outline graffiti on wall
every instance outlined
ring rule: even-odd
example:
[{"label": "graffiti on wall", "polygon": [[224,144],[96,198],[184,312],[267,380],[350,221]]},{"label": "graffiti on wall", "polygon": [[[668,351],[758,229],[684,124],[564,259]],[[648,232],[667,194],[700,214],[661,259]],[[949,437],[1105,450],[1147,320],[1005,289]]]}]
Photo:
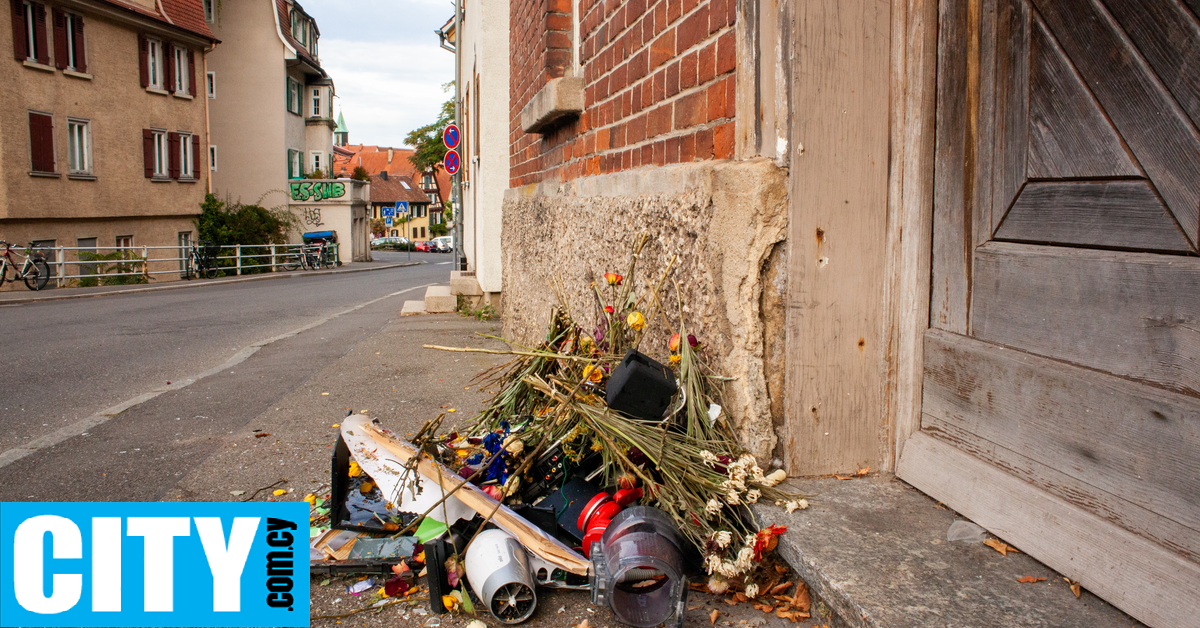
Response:
[{"label": "graffiti on wall", "polygon": [[345,183],[341,182],[303,181],[290,184],[292,201],[320,201],[328,199],[340,198],[346,194]]},{"label": "graffiti on wall", "polygon": [[321,217],[321,210],[318,208],[304,208],[304,222],[306,226],[316,227],[324,224]]}]

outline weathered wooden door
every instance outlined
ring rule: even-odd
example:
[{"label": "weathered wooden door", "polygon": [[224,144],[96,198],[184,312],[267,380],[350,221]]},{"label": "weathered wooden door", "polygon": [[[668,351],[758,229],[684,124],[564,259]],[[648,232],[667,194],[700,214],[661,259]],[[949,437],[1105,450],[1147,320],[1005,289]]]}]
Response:
[{"label": "weathered wooden door", "polygon": [[898,472],[909,481],[1153,626],[1197,626],[1200,584],[1200,257],[1200,0],[942,0],[940,14],[931,321],[925,340],[922,431],[905,444]]}]

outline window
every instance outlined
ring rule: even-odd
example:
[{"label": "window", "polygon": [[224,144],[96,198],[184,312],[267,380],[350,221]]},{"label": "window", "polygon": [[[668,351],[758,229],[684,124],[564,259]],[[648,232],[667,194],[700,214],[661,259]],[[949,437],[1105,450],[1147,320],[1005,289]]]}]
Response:
[{"label": "window", "polygon": [[415,226],[412,229],[412,236],[415,240],[418,236],[418,230]]},{"label": "window", "polygon": [[317,152],[311,153],[312,159],[312,168],[311,172],[316,172],[321,170],[321,153]]},{"label": "window", "polygon": [[287,83],[287,111],[297,114],[301,114],[301,97],[300,84],[295,80],[288,76]]},{"label": "window", "polygon": [[53,115],[35,112],[29,112],[30,143],[31,149],[31,171],[38,173],[56,173],[56,165],[54,145]]},{"label": "window", "polygon": [[91,174],[91,155],[90,122],[86,120],[68,118],[68,158],[69,174]]},{"label": "window", "polygon": [[217,146],[213,145],[209,145],[209,149],[210,171],[217,172],[218,168],[217,151]]},{"label": "window", "polygon": [[116,236],[115,240],[115,244],[116,248],[120,248],[127,249],[133,247],[133,235],[123,235],[121,236]]},{"label": "window", "polygon": [[194,137],[190,134],[179,134],[179,139],[178,143],[179,147],[178,160],[179,167],[178,174],[178,178],[185,179],[196,179]]},{"label": "window", "polygon": [[420,233],[422,238],[426,237],[426,228],[424,227],[420,227]]},{"label": "window", "polygon": [[303,178],[302,162],[301,158],[302,154],[300,150],[288,149],[288,177],[292,179]]},{"label": "window", "polygon": [[405,190],[411,190],[411,188],[407,182],[403,180],[400,181],[400,182],[402,186]]},{"label": "window", "polygon": [[[81,259],[88,257],[85,253],[95,254],[98,241],[94,236],[89,238],[81,238],[77,239],[77,249],[78,247],[77,256]],[[78,264],[79,275],[90,275],[97,274],[97,264]]]},{"label": "window", "polygon": [[84,37],[83,18],[77,15],[64,12],[57,8],[52,10],[54,33],[55,55],[55,66],[61,70],[70,70],[80,72],[86,72],[86,63]]},{"label": "window", "polygon": [[203,0],[204,12],[206,21],[210,23],[215,21],[214,0]]},{"label": "window", "polygon": [[436,225],[441,223],[441,212],[435,212],[430,215],[430,223]]},{"label": "window", "polygon": [[146,55],[144,61],[145,74],[144,75],[144,86],[162,89],[165,85],[164,77],[163,56],[163,45],[161,41],[150,39],[146,39]]},{"label": "window", "polygon": [[319,88],[314,88],[312,91],[312,110],[311,117],[321,117],[321,94]]},{"label": "window", "polygon": [[186,259],[188,255],[191,241],[191,231],[185,231],[183,232],[177,232],[178,253],[177,257],[178,257],[179,270],[184,270]]},{"label": "window", "polygon": [[172,88],[175,93],[184,94],[189,93],[188,74],[189,69],[187,56],[188,52],[185,48],[172,47],[173,67],[173,83]]},{"label": "window", "polygon": [[35,2],[18,0],[12,4],[13,16],[14,53],[17,60],[24,61],[29,61],[45,64],[49,62],[47,45],[48,41],[46,30],[46,11],[44,5]]},{"label": "window", "polygon": [[216,98],[215,77],[215,72],[209,71],[206,75],[207,80],[206,89],[208,98]]},{"label": "window", "polygon": [[168,134],[164,131],[155,129],[143,129],[144,166],[144,177],[149,178],[162,179],[167,178],[170,159],[168,146],[169,142]]},{"label": "window", "polygon": [[427,174],[422,176],[422,187],[427,188],[434,186],[433,177]]},{"label": "window", "polygon": [[431,192],[426,196],[428,196],[430,203],[432,203],[436,204],[438,200],[436,192]]}]

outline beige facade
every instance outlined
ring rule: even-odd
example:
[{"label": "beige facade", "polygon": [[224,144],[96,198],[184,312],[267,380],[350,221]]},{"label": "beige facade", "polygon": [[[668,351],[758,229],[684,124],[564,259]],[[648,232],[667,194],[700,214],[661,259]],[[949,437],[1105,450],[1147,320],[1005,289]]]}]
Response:
[{"label": "beige facade", "polygon": [[[208,188],[206,151],[199,149],[193,177],[147,176],[144,131],[187,134],[200,146],[207,145],[205,99],[140,85],[139,40],[146,37],[191,51],[199,74],[211,39],[150,17],[104,3],[73,1],[42,5],[46,23],[43,59],[37,59],[36,44],[26,61],[7,56],[0,64],[0,75],[9,87],[0,96],[0,159],[5,166],[0,177],[0,238],[21,244],[36,240],[44,245],[112,247],[131,236],[133,247],[176,245],[180,234],[194,232],[193,220]],[[60,10],[81,21],[86,37],[78,42],[79,61],[64,65],[55,36],[54,18]],[[31,132],[31,114],[49,117],[51,164],[35,162],[35,151],[48,146],[46,137]],[[0,26],[0,49],[19,51],[26,41],[13,42],[14,28]],[[70,156],[72,126],[80,149]],[[76,269],[67,266],[64,274],[75,274]]]},{"label": "beige facade", "polygon": [[334,119],[332,113],[333,83],[319,65],[316,26],[298,3],[272,0],[245,0],[217,4],[218,15],[213,30],[223,43],[208,59],[207,70],[215,87],[210,98],[211,143],[217,156],[217,167],[213,173],[213,191],[219,198],[276,208],[290,203],[289,183],[317,170],[328,173],[332,164]]}]

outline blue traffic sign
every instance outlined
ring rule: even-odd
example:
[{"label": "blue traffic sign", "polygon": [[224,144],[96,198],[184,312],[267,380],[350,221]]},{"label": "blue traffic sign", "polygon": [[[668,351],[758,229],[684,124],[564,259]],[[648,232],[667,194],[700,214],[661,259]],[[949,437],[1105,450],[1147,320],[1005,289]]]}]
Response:
[{"label": "blue traffic sign", "polygon": [[384,219],[385,221],[385,225],[389,227],[393,226],[393,216],[389,215],[385,215]]},{"label": "blue traffic sign", "polygon": [[455,150],[461,142],[460,131],[457,125],[451,124],[444,129],[443,136],[444,145],[451,150]]},{"label": "blue traffic sign", "polygon": [[396,216],[396,207],[383,207],[383,217],[387,219],[392,218]]},{"label": "blue traffic sign", "polygon": [[397,211],[405,214],[409,213],[409,202],[399,201],[396,207]]},{"label": "blue traffic sign", "polygon": [[446,153],[444,161],[444,166],[447,173],[451,175],[457,174],[461,167],[459,155],[456,151],[451,150]]}]

